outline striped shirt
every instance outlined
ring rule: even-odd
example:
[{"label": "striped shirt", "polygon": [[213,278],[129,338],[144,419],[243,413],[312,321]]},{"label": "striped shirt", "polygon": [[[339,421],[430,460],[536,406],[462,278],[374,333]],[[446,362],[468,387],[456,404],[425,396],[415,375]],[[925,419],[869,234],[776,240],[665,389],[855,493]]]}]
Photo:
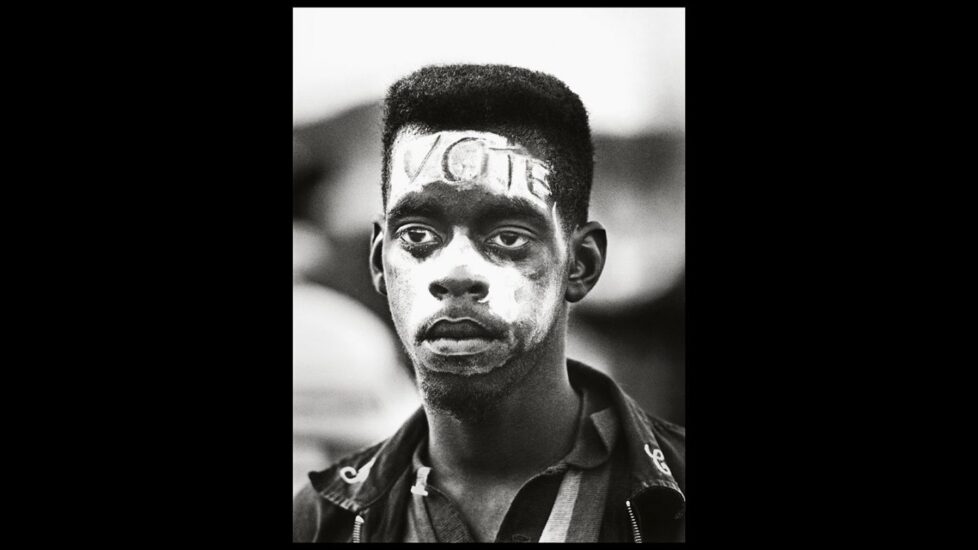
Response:
[{"label": "striped shirt", "polygon": [[[618,438],[619,422],[613,408],[597,401],[595,397],[585,391],[574,444],[566,456],[525,482],[510,504],[495,538],[495,542],[593,542],[598,540],[611,471],[611,456]],[[426,461],[427,437],[414,450],[412,465],[407,474],[412,476],[412,488],[408,496],[411,500],[407,507],[405,542],[475,542],[458,508],[447,494],[438,488],[437,478]]]}]

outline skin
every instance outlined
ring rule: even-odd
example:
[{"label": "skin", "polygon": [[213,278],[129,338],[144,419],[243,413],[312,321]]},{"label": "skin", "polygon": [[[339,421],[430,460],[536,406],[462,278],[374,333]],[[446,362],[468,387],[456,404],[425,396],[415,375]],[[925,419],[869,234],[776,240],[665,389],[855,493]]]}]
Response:
[{"label": "skin", "polygon": [[[568,304],[582,299],[596,283],[604,264],[606,241],[604,229],[594,221],[566,232],[552,195],[547,163],[520,145],[490,132],[470,131],[427,133],[414,128],[402,129],[392,147],[390,189],[384,219],[375,224],[371,253],[371,269],[377,290],[387,295],[396,330],[414,366],[429,426],[428,456],[433,470],[428,481],[452,497],[477,541],[492,541],[515,494],[526,480],[560,459],[572,446],[580,400],[568,381],[564,348]],[[478,334],[449,335],[430,329],[474,323],[483,327]]]}]

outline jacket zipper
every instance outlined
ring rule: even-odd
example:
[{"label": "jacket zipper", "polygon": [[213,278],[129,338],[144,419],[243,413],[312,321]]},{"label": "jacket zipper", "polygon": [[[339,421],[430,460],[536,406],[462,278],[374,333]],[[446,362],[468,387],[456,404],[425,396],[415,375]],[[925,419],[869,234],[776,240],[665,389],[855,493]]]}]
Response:
[{"label": "jacket zipper", "polygon": [[362,534],[362,527],[364,522],[364,518],[359,514],[356,515],[353,529],[352,540],[353,543],[358,543],[362,542],[361,538]]},{"label": "jacket zipper", "polygon": [[633,537],[635,543],[642,543],[642,539],[636,519],[635,515],[631,506],[630,501],[626,501],[626,506],[631,525]]}]

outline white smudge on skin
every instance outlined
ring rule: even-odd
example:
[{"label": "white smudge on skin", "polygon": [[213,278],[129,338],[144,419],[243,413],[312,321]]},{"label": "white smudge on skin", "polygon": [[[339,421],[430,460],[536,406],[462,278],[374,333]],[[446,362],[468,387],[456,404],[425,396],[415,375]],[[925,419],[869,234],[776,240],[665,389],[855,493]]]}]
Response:
[{"label": "white smudge on skin", "polygon": [[[487,296],[481,300],[496,317],[511,325],[522,317],[538,317],[538,321],[547,321],[546,314],[551,314],[557,304],[559,281],[534,281],[513,265],[498,265],[490,261],[474,248],[467,230],[463,228],[458,228],[451,241],[420,263],[408,254],[404,253],[413,264],[408,272],[397,276],[408,276],[411,280],[407,288],[402,286],[404,294],[398,295],[398,303],[405,305],[410,317],[407,321],[409,326],[416,327],[443,308],[443,303],[430,292],[428,285],[447,276],[461,276],[468,275],[485,279],[489,289]],[[546,284],[546,292],[538,292],[540,284]],[[559,277],[560,273],[555,271],[555,276]]]},{"label": "white smudge on skin", "polygon": [[[390,301],[398,331],[404,341],[413,339],[414,331],[442,310],[445,304],[430,292],[429,285],[447,276],[471,276],[485,279],[490,292],[480,302],[485,304],[493,315],[510,325],[518,324],[530,328],[525,343],[532,346],[543,341],[559,310],[564,270],[553,267],[563,265],[567,256],[567,242],[556,206],[548,192],[543,200],[524,185],[501,186],[499,178],[488,177],[453,183],[459,191],[480,187],[493,194],[524,197],[550,213],[555,234],[556,258],[544,269],[546,279],[536,278],[512,264],[498,264],[491,261],[472,245],[468,229],[462,226],[454,227],[451,240],[422,261],[394,245],[391,256],[385,255],[385,270],[397,298]],[[453,144],[463,137],[480,138],[493,145],[523,149],[517,144],[512,144],[504,137],[484,132],[445,132],[419,136],[418,132],[402,131],[395,141],[391,162],[389,206],[396,205],[399,198],[412,191],[422,192],[427,181],[424,170],[426,165],[440,165],[445,143]],[[486,168],[491,175],[499,167],[497,163]]]},{"label": "white smudge on skin", "polygon": [[395,204],[404,196],[412,192],[421,192],[427,184],[437,181],[450,182],[445,176],[445,164],[449,165],[449,172],[460,172],[465,176],[450,183],[461,189],[481,187],[498,194],[514,197],[522,197],[547,209],[552,201],[549,179],[550,170],[545,162],[532,156],[521,145],[510,142],[506,137],[489,132],[467,131],[445,131],[429,134],[408,129],[399,131],[392,150],[388,204]]}]

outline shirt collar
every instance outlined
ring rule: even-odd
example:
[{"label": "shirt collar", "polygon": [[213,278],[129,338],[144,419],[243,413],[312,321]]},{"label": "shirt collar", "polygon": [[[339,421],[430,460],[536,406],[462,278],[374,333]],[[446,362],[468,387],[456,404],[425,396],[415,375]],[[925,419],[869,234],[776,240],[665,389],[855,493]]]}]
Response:
[{"label": "shirt collar", "polygon": [[573,467],[584,469],[592,469],[605,463],[611,456],[617,437],[619,427],[617,416],[611,407],[600,407],[588,390],[583,390],[581,411],[578,422],[578,429],[574,444],[571,450],[561,462]]},{"label": "shirt collar", "polygon": [[[548,470],[560,469],[565,466],[569,466],[581,469],[591,469],[602,465],[610,458],[618,437],[619,423],[614,410],[609,406],[602,406],[585,388],[582,392],[582,402],[577,422],[577,430],[572,448],[558,463],[548,468]],[[416,474],[422,467],[431,467],[421,457],[427,445],[427,436],[415,448],[412,454],[412,469]]]},{"label": "shirt collar", "polygon": [[[568,360],[569,375],[574,386],[610,396],[611,412],[604,414],[605,408],[588,416],[605,449],[612,449],[617,435],[623,436],[631,474],[631,490],[632,498],[651,489],[663,489],[677,499],[676,506],[681,509],[685,507],[685,496],[671,473],[660,459],[661,448],[648,418],[636,403],[624,393],[612,380],[602,373],[573,360]],[[423,409],[419,408],[392,438],[344,460],[323,471],[310,473],[310,479],[314,488],[328,500],[345,509],[355,512],[372,504],[383,496],[406,469],[412,467],[412,454],[427,435],[427,423]],[[567,457],[577,459],[574,464],[585,465],[594,463],[575,455],[573,449]],[[619,423],[620,430],[609,429],[609,414]]]}]

